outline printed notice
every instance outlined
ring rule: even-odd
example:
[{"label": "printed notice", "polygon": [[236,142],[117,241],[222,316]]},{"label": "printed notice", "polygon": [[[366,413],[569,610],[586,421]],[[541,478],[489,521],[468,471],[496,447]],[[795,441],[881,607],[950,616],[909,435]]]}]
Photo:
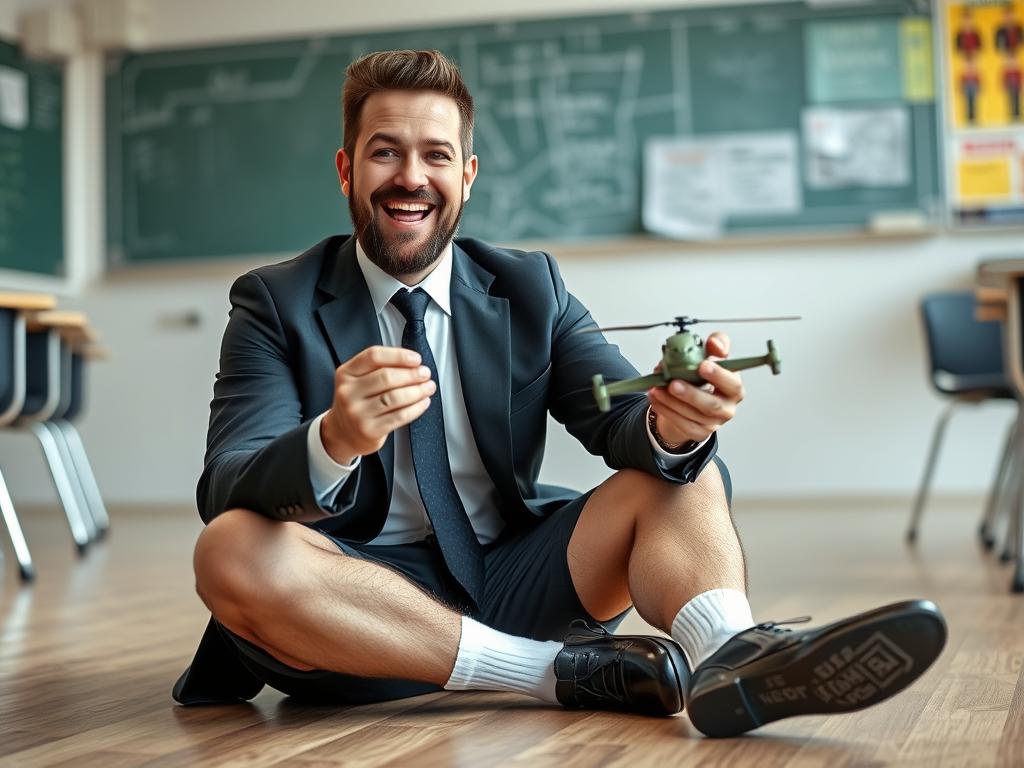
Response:
[{"label": "printed notice", "polygon": [[28,89],[28,79],[26,73],[19,70],[4,66],[0,66],[0,127],[20,130],[27,127],[29,118]]},{"label": "printed notice", "polygon": [[905,186],[911,183],[909,121],[907,108],[899,107],[876,109],[839,109],[813,107],[804,110],[803,119],[806,160],[806,182],[810,189],[832,189],[848,187],[892,187]]},{"label": "printed notice", "polygon": [[644,228],[656,234],[681,239],[712,239],[720,236],[724,216],[717,184],[717,151],[713,140],[675,138],[651,139],[645,146],[644,169],[644,187],[642,216]]},{"label": "printed notice", "polygon": [[720,236],[728,217],[790,215],[799,213],[803,207],[798,168],[798,142],[794,133],[788,132],[742,134],[722,134],[705,138],[663,138],[650,140],[645,148],[643,222],[647,231],[683,239],[707,239]]}]

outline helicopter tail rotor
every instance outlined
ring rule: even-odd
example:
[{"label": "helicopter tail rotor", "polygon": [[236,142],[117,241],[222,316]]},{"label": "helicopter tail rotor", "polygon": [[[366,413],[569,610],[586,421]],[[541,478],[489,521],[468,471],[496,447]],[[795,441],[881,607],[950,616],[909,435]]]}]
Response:
[{"label": "helicopter tail rotor", "polygon": [[778,376],[781,372],[781,360],[776,347],[772,340],[768,340],[767,343],[768,352],[767,357],[767,362],[773,374]]}]

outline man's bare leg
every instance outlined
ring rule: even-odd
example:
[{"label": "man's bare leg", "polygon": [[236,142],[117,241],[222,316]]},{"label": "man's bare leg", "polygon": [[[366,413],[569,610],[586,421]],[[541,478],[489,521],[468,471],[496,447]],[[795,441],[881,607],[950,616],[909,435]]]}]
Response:
[{"label": "man's bare leg", "polygon": [[[722,480],[716,464],[708,463],[694,483],[677,485],[635,470],[621,470],[596,489],[585,506],[569,544],[567,556],[574,585],[584,606],[596,618],[605,620],[633,605],[647,622],[676,636],[672,626],[682,607],[700,595],[722,595],[745,606],[746,576],[743,552],[732,521]],[[707,657],[708,650],[685,647],[689,657]],[[744,626],[729,626],[728,630],[739,631]]]},{"label": "man's bare leg", "polygon": [[274,521],[245,509],[234,509],[215,518],[200,535],[194,558],[197,591],[218,622],[295,669],[324,669],[362,676],[411,679],[443,685],[453,670],[461,633],[461,615],[436,601],[407,579],[382,565],[344,555],[322,535],[300,524]]},{"label": "man's bare leg", "polygon": [[483,689],[516,692],[551,702],[557,701],[554,660],[562,645],[511,636],[483,625],[444,606],[405,577],[381,565],[345,555],[324,537],[303,525],[274,521],[241,508],[218,515],[200,536],[194,560],[199,595],[222,625],[298,670],[323,669],[356,676],[416,680],[455,690]]}]

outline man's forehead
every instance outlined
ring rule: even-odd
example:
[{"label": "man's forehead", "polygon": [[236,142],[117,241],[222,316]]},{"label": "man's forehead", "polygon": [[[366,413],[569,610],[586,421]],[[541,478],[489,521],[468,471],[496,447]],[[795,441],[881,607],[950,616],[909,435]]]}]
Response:
[{"label": "man's forehead", "polygon": [[383,129],[392,134],[397,128],[405,131],[438,133],[440,138],[459,137],[460,117],[456,102],[451,98],[439,93],[427,91],[384,91],[370,95],[364,104],[361,119],[361,132],[365,140]]}]

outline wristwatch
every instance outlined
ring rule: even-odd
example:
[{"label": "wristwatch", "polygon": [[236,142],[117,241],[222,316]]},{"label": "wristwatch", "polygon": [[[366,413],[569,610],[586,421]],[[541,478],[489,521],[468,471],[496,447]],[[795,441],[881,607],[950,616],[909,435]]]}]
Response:
[{"label": "wristwatch", "polygon": [[689,453],[693,451],[700,445],[699,441],[690,440],[679,444],[668,444],[657,430],[657,417],[653,409],[649,407],[647,421],[650,432],[660,447],[667,452],[680,455]]}]

